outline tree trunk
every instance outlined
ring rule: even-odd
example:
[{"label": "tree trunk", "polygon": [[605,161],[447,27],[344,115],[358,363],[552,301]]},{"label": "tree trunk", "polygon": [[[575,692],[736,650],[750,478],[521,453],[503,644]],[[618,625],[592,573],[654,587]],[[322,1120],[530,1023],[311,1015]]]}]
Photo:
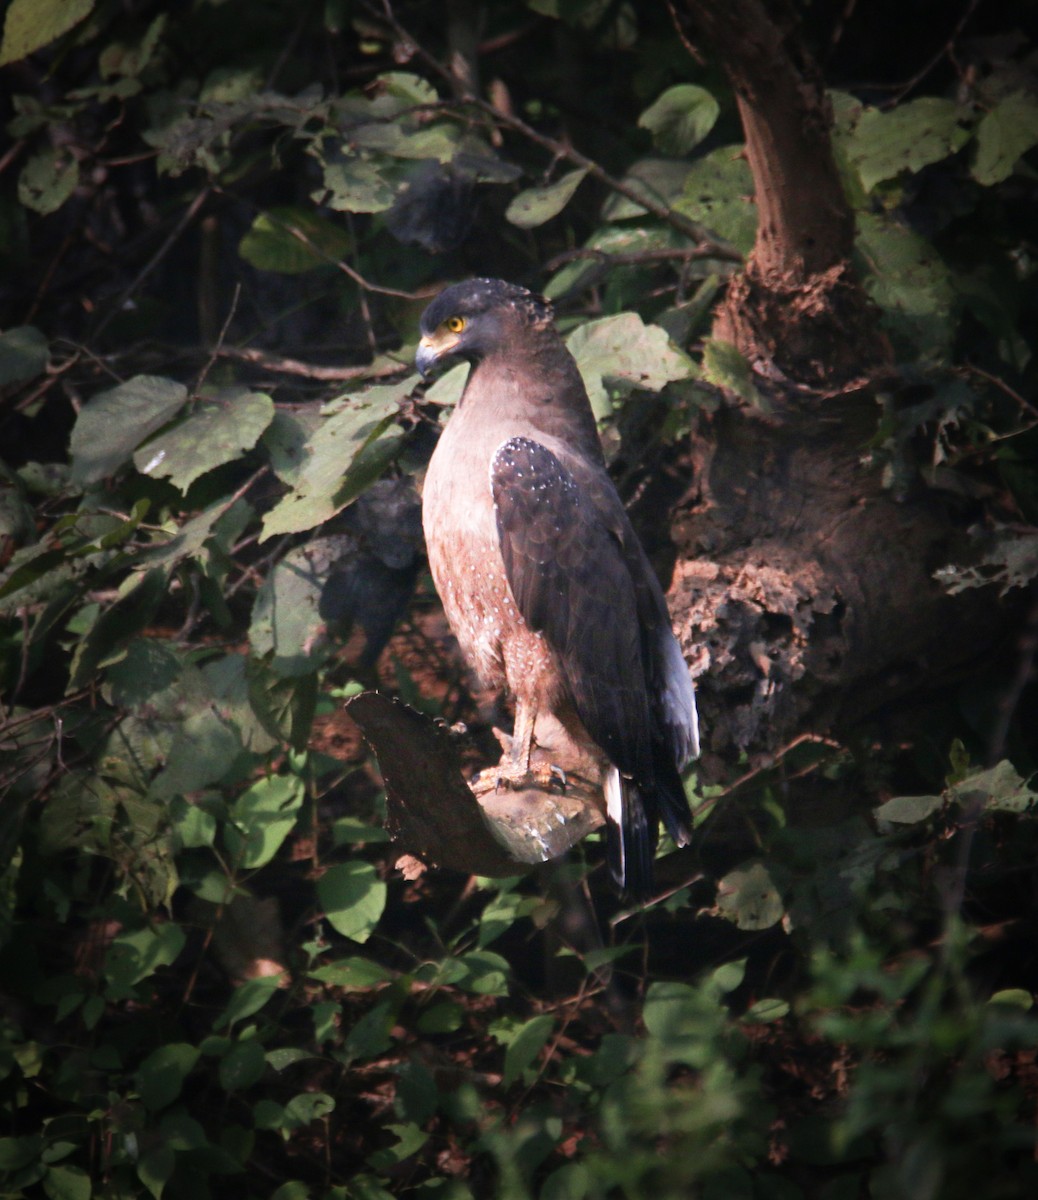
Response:
[{"label": "tree trunk", "polygon": [[715,319],[714,337],[734,343],[753,366],[768,375],[777,370],[797,383],[834,387],[859,377],[885,357],[885,345],[876,330],[875,315],[850,266],[854,232],[853,214],[844,195],[829,136],[831,114],[822,79],[792,30],[783,27],[761,0],[686,0],[686,9],[722,64],[735,92],[746,139],[746,156],[754,178],[759,221],[756,242],[743,272],[733,280]]}]

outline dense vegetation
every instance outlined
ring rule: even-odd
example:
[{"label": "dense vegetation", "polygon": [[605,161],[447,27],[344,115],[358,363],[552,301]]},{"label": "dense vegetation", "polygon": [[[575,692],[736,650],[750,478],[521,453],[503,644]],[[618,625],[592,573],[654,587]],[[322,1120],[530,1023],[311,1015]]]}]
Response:
[{"label": "dense vegetation", "polygon": [[[677,8],[606,0],[287,4],[274,0],[11,0],[0,49],[8,143],[0,173],[0,1196],[121,1197],[641,1197],[740,1200],[1032,1197],[1038,1188],[1035,732],[1038,546],[1038,345],[1038,72],[1012,6],[803,5],[801,35],[827,75],[836,162],[857,225],[854,268],[877,313],[889,361],[848,386],[876,397],[874,426],[860,445],[861,468],[898,497],[925,497],[971,538],[971,555],[927,564],[951,598],[979,600],[975,659],[830,729],[803,728],[782,747],[717,745],[687,782],[700,837],[661,863],[661,896],[642,910],[609,895],[595,837],[560,863],[502,879],[396,866],[379,775],[342,704],[372,685],[469,732],[471,761],[492,752],[491,697],[472,695],[424,569],[415,488],[439,422],[461,387],[456,372],[424,390],[411,368],[420,310],[443,283],[475,273],[505,276],[551,295],[587,382],[617,479],[662,566],[669,534],[644,501],[677,505],[725,410],[767,425],[784,382],[711,331],[711,313],[757,236],[753,186],[732,90]],[[718,664],[707,708],[739,702]]]}]

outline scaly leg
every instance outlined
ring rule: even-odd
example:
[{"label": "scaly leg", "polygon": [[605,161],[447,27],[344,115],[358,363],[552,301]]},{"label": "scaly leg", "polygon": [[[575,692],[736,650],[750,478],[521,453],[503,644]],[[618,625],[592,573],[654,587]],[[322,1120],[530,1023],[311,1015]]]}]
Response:
[{"label": "scaly leg", "polygon": [[531,764],[537,708],[536,703],[525,703],[517,698],[515,726],[510,747],[497,766],[483,770],[471,786],[478,796],[503,787],[515,790],[530,788],[549,790],[554,786],[566,787],[565,773],[553,765]]}]

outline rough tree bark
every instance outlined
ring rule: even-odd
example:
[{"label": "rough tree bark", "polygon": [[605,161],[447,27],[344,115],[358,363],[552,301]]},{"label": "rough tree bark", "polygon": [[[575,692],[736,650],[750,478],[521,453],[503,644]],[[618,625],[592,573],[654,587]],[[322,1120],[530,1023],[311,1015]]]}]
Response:
[{"label": "rough tree bark", "polygon": [[933,579],[935,568],[970,555],[964,525],[944,496],[922,489],[902,501],[885,488],[865,450],[877,427],[876,377],[897,390],[875,314],[852,271],[853,214],[845,198],[830,143],[828,106],[821,77],[798,40],[784,0],[686,0],[685,10],[730,79],[737,96],[759,212],[757,243],[717,311],[713,336],[734,342],[757,370],[771,412],[727,407],[703,424],[694,439],[695,476],[688,501],[671,528],[678,558],[670,599],[687,655],[698,661],[708,747],[721,754],[739,749],[764,758],[800,732],[846,726],[884,701],[940,679],[974,658],[1000,633],[989,593],[949,598]]},{"label": "rough tree bark", "polygon": [[797,37],[789,10],[779,3],[768,6],[760,0],[686,0],[685,8],[725,71],[735,92],[746,141],[746,157],[754,177],[758,224],[757,241],[744,269],[731,284],[715,318],[714,337],[734,343],[753,365],[771,375],[776,369],[792,381],[831,387],[860,377],[884,357],[885,346],[876,329],[875,315],[850,266],[854,235],[854,216],[845,198],[830,140],[830,108],[821,75]]}]

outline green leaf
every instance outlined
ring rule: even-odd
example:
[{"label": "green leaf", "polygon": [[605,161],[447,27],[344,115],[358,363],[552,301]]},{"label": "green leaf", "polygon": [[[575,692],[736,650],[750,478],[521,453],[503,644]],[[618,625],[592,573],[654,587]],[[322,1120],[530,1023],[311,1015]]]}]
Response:
[{"label": "green leaf", "polygon": [[159,1047],[142,1062],[136,1073],[136,1086],[146,1107],[153,1111],[166,1107],[179,1098],[186,1079],[197,1063],[200,1053],[197,1047],[187,1043],[170,1043]]},{"label": "green leaf", "polygon": [[1038,100],[1027,92],[1018,91],[1004,98],[980,120],[975,131],[977,144],[972,170],[973,177],[984,186],[993,186],[1012,175],[1020,157],[1038,143]]},{"label": "green leaf", "polygon": [[239,243],[239,255],[255,268],[289,274],[297,274],[333,264],[346,257],[352,247],[352,240],[348,232],[310,209],[299,206],[285,206],[272,208],[256,217],[251,228]]},{"label": "green leaf", "polygon": [[166,29],[168,15],[163,13],[153,19],[143,37],[133,43],[113,42],[106,46],[99,56],[98,64],[102,76],[108,80],[114,77],[135,78],[141,74],[150,63]]},{"label": "green leaf", "polygon": [[702,225],[743,253],[748,253],[755,241],[757,225],[757,208],[753,201],[754,187],[752,175],[741,145],[730,145],[719,148],[696,160],[684,175],[681,193],[672,204],[677,211]]},{"label": "green leaf", "polygon": [[382,1172],[386,1172],[417,1152],[429,1138],[429,1134],[411,1122],[404,1124],[390,1124],[385,1127],[386,1132],[393,1134],[397,1139],[396,1144],[374,1151],[366,1161],[373,1167]]},{"label": "green leaf", "polygon": [[500,955],[490,950],[476,950],[461,955],[447,964],[445,972],[445,982],[478,995],[507,995],[509,988],[510,964]]},{"label": "green leaf", "polygon": [[[648,158],[634,163],[623,178],[623,183],[636,194],[651,202],[669,207],[681,197],[686,179],[690,170],[689,164],[668,159]],[[646,216],[646,209],[635,201],[618,193],[609,196],[603,205],[602,218],[607,221],[617,221]]]},{"label": "green leaf", "polygon": [[275,1071],[279,1072],[290,1066],[302,1061],[317,1057],[313,1053],[296,1047],[280,1047],[267,1052],[265,1057],[268,1065]]},{"label": "green leaf", "polygon": [[765,1024],[780,1020],[787,1016],[791,1008],[787,1001],[776,998],[764,998],[755,1002],[743,1015],[742,1022],[750,1024]]},{"label": "green leaf", "polygon": [[557,215],[564,209],[587,174],[587,170],[582,168],[569,172],[551,184],[524,190],[514,197],[504,215],[513,224],[524,229],[533,228],[543,224]]},{"label": "green leaf", "polygon": [[781,920],[785,912],[784,902],[768,868],[760,861],[750,865],[738,868],[728,873],[718,884],[717,908],[720,914],[733,922],[740,929],[748,931],[767,929]]},{"label": "green leaf", "polygon": [[325,916],[334,929],[344,936],[358,942],[365,942],[374,930],[382,914],[385,905],[387,890],[385,883],[379,879],[374,867],[363,861],[354,861],[333,866],[317,881],[317,894]]},{"label": "green leaf", "polygon": [[858,212],[856,249],[868,268],[863,282],[871,298],[884,311],[886,327],[893,338],[922,353],[932,355],[945,352],[955,331],[959,304],[949,271],[932,245],[923,237],[890,217],[878,213]]},{"label": "green leaf", "polygon": [[426,388],[425,399],[430,403],[447,407],[456,406],[461,397],[469,375],[470,363],[462,362],[452,367],[437,378],[432,385]]},{"label": "green leaf", "polygon": [[416,1024],[418,1031],[424,1034],[440,1034],[454,1032],[460,1028],[464,1022],[465,1010],[460,1004],[452,1001],[445,1001],[434,1005],[422,1011]]},{"label": "green leaf", "polygon": [[89,1200],[92,1194],[91,1178],[86,1171],[78,1166],[66,1165],[56,1165],[48,1168],[42,1180],[42,1187],[49,1200]]},{"label": "green leaf", "polygon": [[581,1162],[570,1162],[554,1170],[545,1180],[539,1193],[539,1200],[583,1200],[589,1193],[591,1185],[591,1177],[587,1167]]},{"label": "green leaf", "polygon": [[191,483],[202,474],[239,457],[242,452],[253,448],[274,416],[273,400],[265,393],[251,392],[243,387],[229,387],[203,401],[179,423],[160,433],[135,451],[134,460],[137,469],[147,476],[168,478],[185,493]]},{"label": "green leaf", "polygon": [[278,1187],[270,1196],[270,1200],[312,1200],[313,1193],[308,1185],[300,1181],[290,1180]]},{"label": "green leaf", "polygon": [[378,76],[377,82],[382,94],[401,102],[399,106],[393,108],[393,114],[401,109],[436,104],[439,98],[436,89],[431,83],[419,76],[408,72],[386,72]]},{"label": "green leaf", "polygon": [[385,1052],[393,1044],[392,1029],[399,1019],[400,1000],[399,996],[378,1003],[350,1026],[340,1050],[336,1052],[336,1057],[347,1063],[362,1059],[370,1059]]},{"label": "green leaf", "polygon": [[663,154],[678,157],[685,155],[712,131],[721,110],[712,94],[702,87],[690,84],[682,84],[668,88],[639,118],[638,125],[650,131],[656,148]]},{"label": "green leaf", "polygon": [[258,1083],[263,1076],[267,1066],[266,1057],[262,1044],[256,1040],[236,1042],[220,1060],[218,1071],[220,1083],[224,1090],[230,1092],[242,1090]]},{"label": "green leaf", "polygon": [[1001,990],[993,994],[987,1001],[988,1005],[1001,1005],[1026,1011],[1030,1011],[1034,1006],[1034,997],[1032,993],[1022,988],[1010,988]]},{"label": "green leaf", "polygon": [[894,178],[903,171],[918,172],[922,167],[946,158],[964,145],[971,135],[960,124],[964,112],[954,101],[935,97],[922,97],[896,106],[887,113],[870,107],[864,109],[846,142],[848,160],[857,170],[866,194],[882,181]]},{"label": "green leaf", "polygon": [[143,1154],[137,1164],[137,1176],[155,1200],[160,1200],[165,1186],[174,1173],[176,1162],[176,1156],[172,1147],[166,1144],[155,1146]]},{"label": "green leaf", "polygon": [[[69,673],[69,690],[75,690],[85,686],[92,680],[100,668],[116,660],[130,641],[140,635],[153,618],[159,604],[167,595],[168,577],[160,567],[143,574],[128,577],[133,586],[113,604],[106,608],[77,644]],[[137,524],[144,515],[142,510],[136,517]],[[136,524],[132,518],[127,524]]]},{"label": "green leaf", "polygon": [[925,795],[909,796],[905,795],[892,798],[872,811],[877,821],[893,824],[914,824],[925,820],[942,807],[944,800],[940,795]]},{"label": "green leaf", "polygon": [[110,991],[124,996],[132,985],[153,974],[156,969],[172,964],[180,954],[186,942],[186,935],[179,925],[168,923],[120,934],[115,937],[106,955],[104,970],[110,984]]},{"label": "green leaf", "polygon": [[322,1118],[335,1110],[335,1102],[331,1096],[322,1092],[307,1092],[298,1094],[290,1100],[284,1109],[284,1129],[289,1130],[304,1128],[314,1121]]},{"label": "green leaf", "polygon": [[66,33],[91,13],[94,7],[94,0],[12,0],[6,12],[2,42],[0,42],[0,67],[21,60]]},{"label": "green leaf", "polygon": [[199,804],[190,803],[178,796],[172,799],[169,806],[170,827],[176,841],[176,850],[214,846],[217,826],[216,817]]},{"label": "green leaf", "polygon": [[525,1022],[511,1034],[507,1044],[502,1082],[502,1086],[508,1087],[523,1075],[524,1071],[531,1065],[552,1034],[555,1025],[554,1018],[546,1014],[536,1016]]},{"label": "green leaf", "polygon": [[576,360],[584,380],[596,417],[601,419],[612,412],[611,393],[623,396],[634,390],[660,391],[667,383],[694,377],[695,368],[690,358],[672,345],[666,332],[656,325],[645,325],[638,314],[628,312],[590,322],[577,328],[567,339],[567,345]]},{"label": "green leaf", "polygon": [[303,781],[296,776],[278,775],[259,780],[237,799],[231,809],[231,822],[224,827],[224,840],[230,853],[239,867],[246,869],[260,868],[271,860],[293,828],[303,803],[305,791]]},{"label": "green leaf", "polygon": [[272,655],[271,665],[278,676],[287,677],[298,676],[315,670],[327,656],[326,618],[322,613],[322,600],[331,575],[342,554],[356,545],[351,539],[339,535],[313,539],[290,550],[268,573],[255,598],[249,632],[249,640],[253,655],[260,657]]},{"label": "green leaf", "polygon": [[151,697],[169,687],[176,681],[184,668],[184,659],[176,649],[164,641],[149,637],[137,637],[128,646],[125,655],[108,669],[104,691],[105,699],[114,706],[127,708],[142,704]]},{"label": "green leaf", "polygon": [[313,193],[312,198],[319,203],[326,204],[335,210],[356,213],[373,213],[383,211],[391,207],[396,197],[395,189],[390,186],[371,162],[359,157],[349,157],[324,166],[324,188]]},{"label": "green leaf", "polygon": [[733,393],[755,408],[764,410],[765,404],[753,381],[753,376],[749,363],[734,344],[711,337],[704,342],[703,375],[707,381]]},{"label": "green leaf", "polygon": [[248,980],[237,987],[223,1013],[219,1015],[213,1024],[214,1030],[233,1027],[233,1025],[253,1015],[265,1006],[278,989],[282,981],[281,974],[270,976],[262,976]]},{"label": "green leaf", "polygon": [[49,349],[46,337],[40,330],[32,326],[17,326],[0,333],[0,387],[23,383],[35,378],[44,372],[49,360]]},{"label": "green leaf", "polygon": [[193,792],[220,781],[234,770],[243,748],[240,735],[209,702],[200,699],[198,708],[188,713],[177,727],[164,770],[150,783],[149,794],[153,799],[167,799],[175,795]]},{"label": "green leaf", "polygon": [[169,421],[183,406],[187,399],[187,389],[181,384],[162,377],[135,376],[124,384],[95,396],[81,411],[71,434],[72,478],[78,484],[93,484],[110,475],[129,459],[138,445]]},{"label": "green leaf", "polygon": [[[264,517],[261,541],[280,533],[302,532],[328,520],[343,508],[388,465],[388,459],[380,459],[380,454],[392,455],[400,442],[385,436],[404,399],[414,387],[414,376],[395,384],[372,387],[359,396],[346,398],[327,408],[321,422],[303,445],[297,448],[297,465],[294,470],[282,472],[293,489]],[[379,441],[388,442],[388,449],[377,450]]]},{"label": "green leaf", "polygon": [[726,1022],[725,1009],[714,996],[680,982],[659,982],[649,985],[643,1007],[643,1020],[650,1037],[656,1041],[667,1061],[683,1063],[694,1068],[703,1068],[716,1062],[713,1042]]},{"label": "green leaf", "polygon": [[294,673],[295,663],[274,659],[275,670],[254,658],[249,658],[247,667],[248,693],[251,710],[263,731],[277,742],[288,742],[297,752],[305,749],[310,733],[316,707],[318,682],[316,672],[310,668],[317,665],[316,659],[301,673]]},{"label": "green leaf", "polygon": [[392,972],[373,960],[359,957],[348,957],[314,968],[308,972],[309,977],[335,988],[351,991],[367,991],[390,981],[396,977]]},{"label": "green leaf", "polygon": [[955,801],[966,807],[982,807],[987,810],[1020,813],[1025,812],[1038,802],[1038,794],[1007,760],[1003,760],[992,768],[972,774],[955,785],[950,792]]},{"label": "green leaf", "polygon": [[18,183],[18,198],[23,205],[41,214],[46,215],[56,211],[71,197],[79,182],[79,164],[67,150],[57,147],[50,147],[33,154],[20,173]]}]

